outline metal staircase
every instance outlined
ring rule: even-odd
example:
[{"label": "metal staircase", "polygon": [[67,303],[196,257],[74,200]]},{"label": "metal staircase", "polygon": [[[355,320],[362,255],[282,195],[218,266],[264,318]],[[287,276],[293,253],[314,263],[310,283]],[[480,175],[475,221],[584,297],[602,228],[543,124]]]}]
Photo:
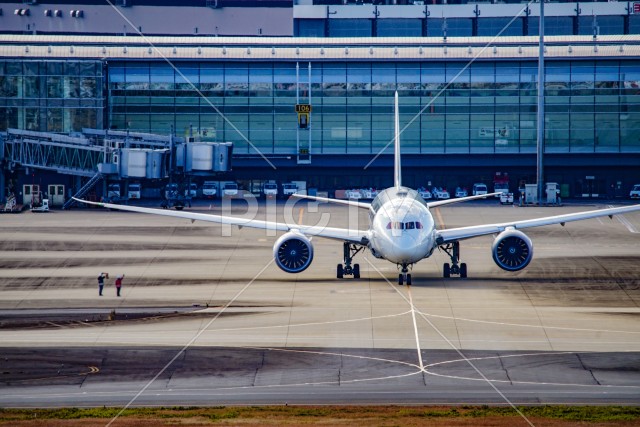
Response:
[{"label": "metal staircase", "polygon": [[[100,172],[95,173],[88,182],[83,185],[73,197],[77,198],[81,198],[85,196],[99,181],[103,179],[103,174]],[[69,208],[77,202],[72,197],[66,201],[62,208],[64,210]]]}]

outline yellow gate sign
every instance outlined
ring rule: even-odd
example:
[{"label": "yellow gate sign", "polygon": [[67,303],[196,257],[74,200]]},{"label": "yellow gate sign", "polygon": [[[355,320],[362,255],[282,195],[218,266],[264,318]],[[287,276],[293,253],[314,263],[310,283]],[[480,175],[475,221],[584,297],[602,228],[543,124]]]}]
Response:
[{"label": "yellow gate sign", "polygon": [[312,109],[311,105],[309,104],[296,104],[295,107],[295,111],[298,113],[310,113]]}]

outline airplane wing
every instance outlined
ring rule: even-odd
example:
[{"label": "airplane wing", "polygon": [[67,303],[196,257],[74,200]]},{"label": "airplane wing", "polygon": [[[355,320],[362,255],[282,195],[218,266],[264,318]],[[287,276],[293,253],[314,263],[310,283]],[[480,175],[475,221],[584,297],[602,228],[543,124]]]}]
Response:
[{"label": "airplane wing", "polygon": [[260,229],[267,229],[287,232],[294,230],[308,236],[315,236],[358,244],[366,244],[368,237],[367,231],[336,228],[320,226],[308,226],[296,224],[291,224],[260,220],[209,214],[140,207],[107,203],[86,201],[81,199],[72,198],[79,202],[111,209],[125,211],[167,216],[171,217],[188,219],[192,221],[204,221],[238,226],[239,228],[246,227]]},{"label": "airplane wing", "polygon": [[495,193],[491,193],[480,195],[463,197],[461,198],[454,198],[429,202],[427,202],[427,207],[432,208],[444,205],[463,202],[495,196],[501,194],[501,192],[497,192]]},{"label": "airplane wing", "polygon": [[584,220],[598,217],[618,215],[633,212],[640,211],[640,205],[628,206],[595,210],[526,220],[484,225],[463,227],[440,230],[436,231],[438,244],[443,244],[485,235],[500,233],[509,227],[516,229],[522,229],[557,224],[563,225],[568,222]]},{"label": "airplane wing", "polygon": [[339,204],[354,206],[363,209],[369,209],[371,203],[353,201],[351,200],[347,200],[328,198],[312,196],[305,195],[299,194],[293,194],[291,197],[301,198],[321,202]]}]

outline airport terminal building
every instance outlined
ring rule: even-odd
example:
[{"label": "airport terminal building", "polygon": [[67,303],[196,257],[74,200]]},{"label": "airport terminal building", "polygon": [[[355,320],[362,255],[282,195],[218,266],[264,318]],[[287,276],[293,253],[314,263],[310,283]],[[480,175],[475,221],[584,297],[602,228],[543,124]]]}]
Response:
[{"label": "airport terminal building", "polygon": [[[539,4],[519,3],[410,4],[255,1],[189,1],[185,2],[128,0],[109,4],[102,1],[1,3],[0,34],[0,129],[72,133],[88,128],[179,136],[197,141],[233,142],[233,170],[226,178],[240,181],[253,179],[302,180],[319,189],[389,186],[392,180],[393,96],[398,91],[405,185],[416,187],[431,184],[452,187],[483,181],[488,184],[496,171],[509,172],[515,191],[520,181],[535,182],[536,154]],[[640,6],[636,16],[633,2],[608,3],[550,3],[546,12],[545,85],[545,180],[564,184],[566,196],[623,196],[640,177]],[[3,169],[14,174],[20,167],[3,162]]]}]

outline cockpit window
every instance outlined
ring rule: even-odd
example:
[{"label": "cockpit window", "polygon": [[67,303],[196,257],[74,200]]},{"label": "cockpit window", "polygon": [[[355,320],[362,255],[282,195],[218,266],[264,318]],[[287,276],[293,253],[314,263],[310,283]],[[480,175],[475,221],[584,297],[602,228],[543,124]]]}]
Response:
[{"label": "cockpit window", "polygon": [[390,222],[388,223],[386,228],[389,229],[403,230],[422,229],[423,227],[421,223],[422,222],[413,221],[412,221],[404,223],[402,222]]}]

